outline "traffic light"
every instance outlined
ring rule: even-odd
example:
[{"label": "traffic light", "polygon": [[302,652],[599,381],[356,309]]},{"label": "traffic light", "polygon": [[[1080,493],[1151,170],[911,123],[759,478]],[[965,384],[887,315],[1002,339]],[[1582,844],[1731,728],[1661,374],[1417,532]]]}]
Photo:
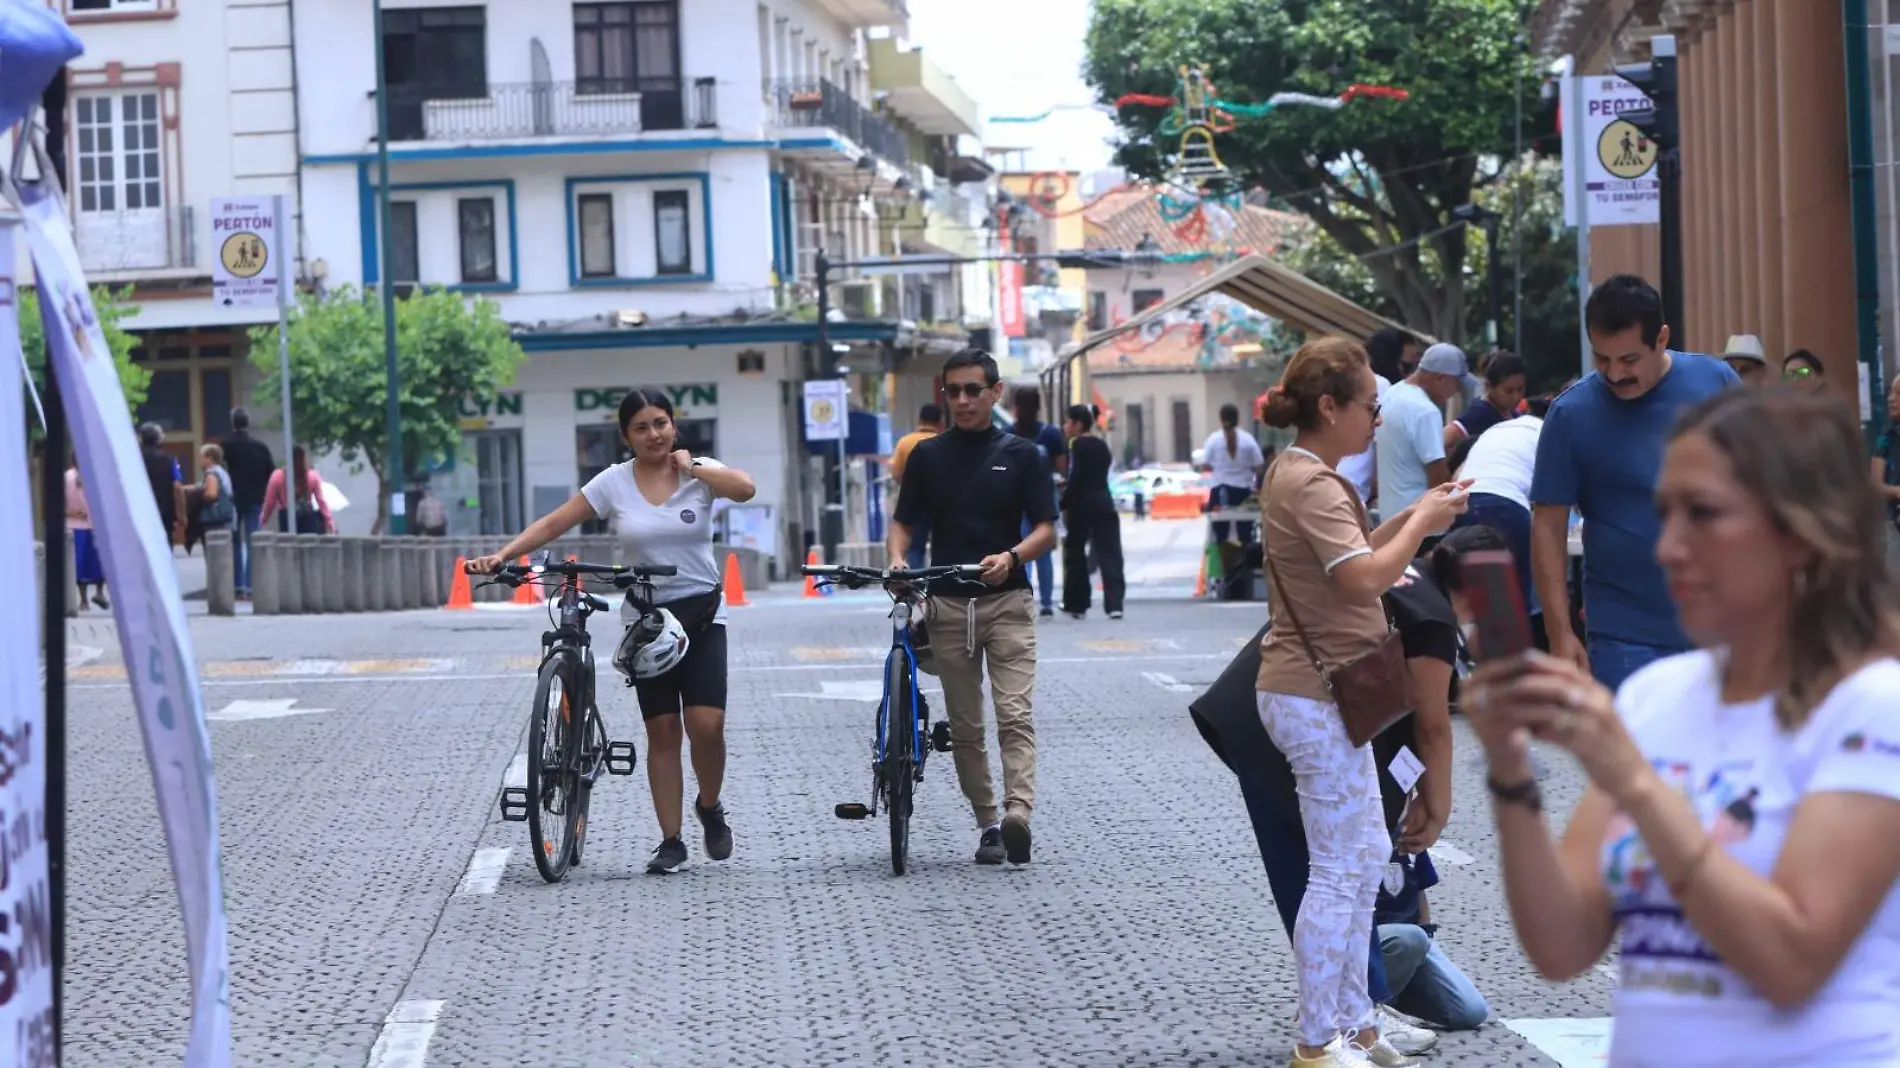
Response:
[{"label": "traffic light", "polygon": [[1650,108],[1620,112],[1616,117],[1631,124],[1656,145],[1659,191],[1661,282],[1664,317],[1670,331],[1670,345],[1680,351],[1686,347],[1687,330],[1683,318],[1684,289],[1681,190],[1681,129],[1676,40],[1672,34],[1651,37],[1651,59],[1646,63],[1618,65],[1614,73],[1643,92],[1650,102]]}]

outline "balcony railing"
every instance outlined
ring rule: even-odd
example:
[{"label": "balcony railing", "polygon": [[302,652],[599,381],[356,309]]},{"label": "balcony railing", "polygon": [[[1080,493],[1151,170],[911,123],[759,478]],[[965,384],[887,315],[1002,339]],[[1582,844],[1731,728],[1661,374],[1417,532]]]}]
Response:
[{"label": "balcony railing", "polygon": [[784,127],[803,127],[835,130],[881,158],[901,167],[908,163],[908,142],[906,137],[888,122],[860,104],[841,88],[826,80],[778,81],[767,86],[767,97],[774,124]]},{"label": "balcony railing", "polygon": [[388,123],[391,141],[476,140],[537,137],[622,135],[642,132],[716,128],[716,78],[600,78],[569,82],[547,82],[488,85],[485,91],[391,87]]},{"label": "balcony railing", "polygon": [[88,273],[103,272],[127,273],[189,269],[199,267],[195,211],[189,205],[141,210],[79,211],[75,213],[75,237],[82,266]]}]

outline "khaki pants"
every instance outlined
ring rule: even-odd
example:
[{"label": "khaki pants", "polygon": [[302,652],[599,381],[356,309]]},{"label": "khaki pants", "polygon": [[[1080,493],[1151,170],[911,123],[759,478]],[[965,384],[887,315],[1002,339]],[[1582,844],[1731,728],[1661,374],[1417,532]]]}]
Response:
[{"label": "khaki pants", "polygon": [[[930,626],[931,644],[942,685],[958,780],[981,828],[998,823],[999,813],[987,753],[981,680],[986,660],[996,714],[998,743],[1002,759],[1006,809],[1033,808],[1036,755],[1032,707],[1036,646],[1035,602],[1030,590],[1019,590],[973,598],[933,597]],[[970,613],[974,611],[974,642]]]}]

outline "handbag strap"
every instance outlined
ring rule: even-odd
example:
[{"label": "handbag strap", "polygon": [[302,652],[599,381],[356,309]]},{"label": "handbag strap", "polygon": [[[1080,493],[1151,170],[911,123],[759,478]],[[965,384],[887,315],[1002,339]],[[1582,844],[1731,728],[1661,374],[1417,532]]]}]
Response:
[{"label": "handbag strap", "polygon": [[[1308,632],[1301,622],[1290,597],[1281,596],[1285,609],[1308,656],[1329,692],[1332,688],[1329,672],[1320,658]],[[1263,555],[1273,582],[1274,589],[1284,594],[1286,587],[1274,562],[1271,541],[1267,536],[1264,521],[1262,527]],[[1329,469],[1326,473],[1342,483],[1358,508],[1362,529],[1370,534],[1363,505],[1358,501],[1356,489],[1344,477]],[[1271,480],[1275,471],[1286,454],[1282,453],[1269,467],[1263,480],[1263,514],[1265,500],[1271,493]],[[1386,620],[1388,635],[1394,626],[1390,609],[1381,595],[1380,605]],[[1269,607],[1270,613],[1275,606],[1271,601]]]}]

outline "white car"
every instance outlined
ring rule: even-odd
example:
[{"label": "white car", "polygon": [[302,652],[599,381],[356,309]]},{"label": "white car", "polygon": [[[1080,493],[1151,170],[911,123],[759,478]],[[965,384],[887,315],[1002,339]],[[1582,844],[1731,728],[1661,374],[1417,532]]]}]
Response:
[{"label": "white car", "polygon": [[1110,488],[1118,510],[1133,511],[1137,493],[1150,502],[1159,493],[1194,493],[1206,497],[1206,488],[1202,475],[1188,468],[1145,467],[1132,472],[1125,472],[1112,480]]}]

